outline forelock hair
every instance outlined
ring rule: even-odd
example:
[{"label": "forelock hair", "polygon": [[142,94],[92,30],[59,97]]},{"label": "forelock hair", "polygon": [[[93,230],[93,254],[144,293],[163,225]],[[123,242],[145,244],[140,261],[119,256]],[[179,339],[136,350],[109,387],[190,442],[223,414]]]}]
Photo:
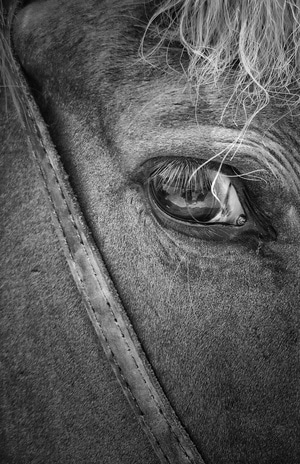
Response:
[{"label": "forelock hair", "polygon": [[161,3],[149,22],[145,36],[149,33],[157,35],[158,43],[155,48],[167,47],[176,42],[180,42],[189,55],[189,62],[187,73],[189,80],[195,84],[197,91],[203,86],[211,85],[217,89],[227,83],[231,90],[231,94],[241,105],[255,107],[255,114],[268,104],[270,100],[275,98],[277,104],[296,106],[300,101],[300,0],[167,0]]}]

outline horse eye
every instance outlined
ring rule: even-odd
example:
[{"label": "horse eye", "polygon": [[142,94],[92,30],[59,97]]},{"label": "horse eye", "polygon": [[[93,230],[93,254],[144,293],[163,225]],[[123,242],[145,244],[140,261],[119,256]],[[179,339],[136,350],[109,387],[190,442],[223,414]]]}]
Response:
[{"label": "horse eye", "polygon": [[194,224],[223,224],[241,226],[246,223],[247,217],[231,179],[237,175],[229,168],[227,168],[227,174],[221,172],[218,167],[206,166],[202,167],[191,160],[184,159],[163,163],[150,175],[149,188],[149,192],[156,205],[161,211],[175,219]]},{"label": "horse eye", "polygon": [[180,227],[184,227],[185,233],[200,234],[204,237],[207,232],[210,236],[231,239],[237,238],[243,234],[253,233],[264,239],[276,240],[276,233],[271,224],[269,216],[258,208],[252,196],[247,190],[238,172],[233,168],[227,165],[221,165],[214,162],[205,163],[191,158],[155,159],[148,174],[147,186],[148,198],[154,214],[158,219],[180,230]]}]

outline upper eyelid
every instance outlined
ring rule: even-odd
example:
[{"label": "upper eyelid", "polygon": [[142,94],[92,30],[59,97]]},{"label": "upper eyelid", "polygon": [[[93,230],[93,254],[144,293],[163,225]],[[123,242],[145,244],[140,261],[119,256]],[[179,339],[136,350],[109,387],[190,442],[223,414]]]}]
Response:
[{"label": "upper eyelid", "polygon": [[[121,144],[119,148],[126,153],[130,151],[132,160],[134,160],[139,164],[131,165],[133,170],[150,159],[152,153],[156,156],[169,158],[176,157],[202,159],[206,161],[213,159],[218,162],[225,158],[228,165],[233,165],[244,171],[260,169],[265,170],[271,166],[279,175],[282,171],[284,167],[280,161],[282,157],[281,152],[285,154],[284,159],[289,159],[289,153],[280,145],[275,136],[271,137],[272,134],[261,133],[259,129],[255,128],[249,130],[246,136],[241,139],[241,133],[239,129],[209,125],[194,126],[190,123],[184,127],[173,129],[164,129],[163,131],[156,127],[147,134],[141,140],[140,135],[134,144],[135,138],[131,139],[130,147]],[[136,134],[141,133],[136,130]]]}]

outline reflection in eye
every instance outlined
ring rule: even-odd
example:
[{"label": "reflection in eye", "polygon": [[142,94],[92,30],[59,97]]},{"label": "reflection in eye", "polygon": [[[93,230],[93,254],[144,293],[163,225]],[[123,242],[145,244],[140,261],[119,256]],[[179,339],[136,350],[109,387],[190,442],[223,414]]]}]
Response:
[{"label": "reflection in eye", "polygon": [[152,173],[150,177],[149,190],[157,206],[165,213],[178,220],[196,224],[223,224],[239,226],[243,226],[247,221],[247,217],[232,181],[237,175],[230,167],[226,166],[226,173],[219,169],[217,165],[211,163],[201,168],[197,162],[191,159],[172,159],[174,160],[161,162]]}]

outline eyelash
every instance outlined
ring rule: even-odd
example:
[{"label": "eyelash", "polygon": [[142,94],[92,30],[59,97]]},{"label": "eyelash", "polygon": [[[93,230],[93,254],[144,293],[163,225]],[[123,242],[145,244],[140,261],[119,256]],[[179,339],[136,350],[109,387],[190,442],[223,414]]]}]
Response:
[{"label": "eyelash", "polygon": [[[195,162],[195,160],[189,158],[179,159],[181,158],[176,158],[168,161],[161,161],[157,163],[158,165],[154,171],[150,175],[150,179],[154,179],[155,177],[160,176],[165,179],[163,181],[164,183],[167,179],[166,185],[172,185],[176,188],[180,189],[191,187],[197,187],[197,181],[201,180],[195,171],[199,170],[199,163]],[[206,176],[203,181],[208,181]],[[208,186],[203,184],[204,188]]]}]

